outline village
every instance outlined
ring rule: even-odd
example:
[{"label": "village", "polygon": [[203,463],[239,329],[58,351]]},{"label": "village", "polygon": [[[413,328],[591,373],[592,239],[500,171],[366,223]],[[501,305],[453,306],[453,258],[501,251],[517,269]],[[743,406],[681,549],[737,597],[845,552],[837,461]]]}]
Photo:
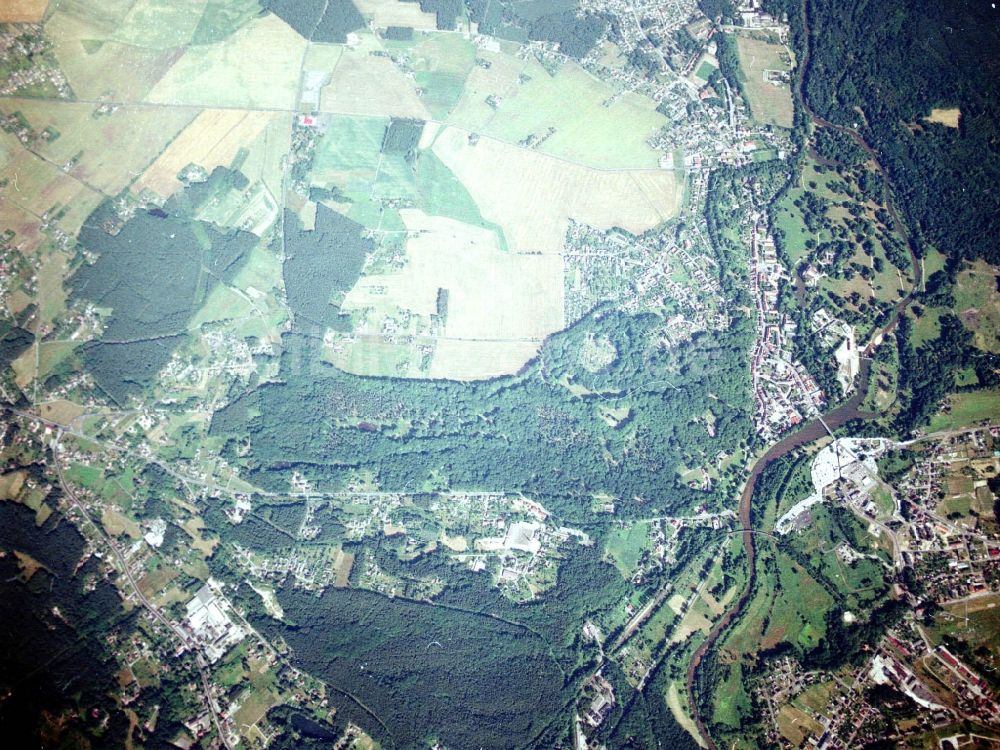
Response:
[{"label": "village", "polygon": [[[794,534],[812,522],[810,509],[824,501],[849,508],[877,539],[885,541],[897,572],[908,571],[894,587],[894,596],[907,602],[907,614],[875,644],[870,644],[863,664],[833,673],[803,668],[795,659],[784,658],[772,663],[756,694],[770,718],[768,738],[784,747],[810,746],[819,749],[852,748],[883,736],[909,737],[932,731],[941,733],[965,719],[994,727],[1000,718],[997,684],[990,680],[1000,658],[989,645],[991,628],[972,622],[988,622],[1000,598],[1000,527],[993,516],[993,495],[987,486],[1000,472],[1000,427],[989,425],[950,432],[932,433],[901,444],[882,439],[840,439],[826,446],[814,458],[811,471],[815,493],[797,503],[776,522],[777,534]],[[974,636],[972,644],[956,639],[951,633],[968,627]],[[969,739],[956,728],[952,745],[940,744],[941,748],[963,746]],[[860,553],[852,548],[842,562],[849,565]],[[892,472],[888,483],[880,473]]]}]

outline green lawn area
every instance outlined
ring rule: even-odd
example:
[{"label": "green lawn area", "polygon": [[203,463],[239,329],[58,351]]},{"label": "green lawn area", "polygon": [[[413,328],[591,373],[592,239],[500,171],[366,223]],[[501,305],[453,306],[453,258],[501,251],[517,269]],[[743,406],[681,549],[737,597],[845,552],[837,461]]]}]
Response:
[{"label": "green lawn area", "polygon": [[926,307],[920,317],[915,317],[908,311],[914,321],[911,336],[911,342],[914,348],[918,348],[925,342],[937,339],[940,334],[940,317],[948,312],[947,308],[933,307]]},{"label": "green lawn area", "polygon": [[716,69],[716,67],[712,65],[707,61],[702,61],[695,74],[697,77],[707,81]]},{"label": "green lawn area", "polygon": [[961,428],[986,419],[995,419],[1000,417],[1000,389],[987,389],[985,390],[954,394],[949,398],[951,409],[949,414],[939,413],[931,419],[929,430],[934,431]]},{"label": "green lawn area", "polygon": [[614,528],[608,535],[606,546],[606,552],[611,558],[615,565],[626,578],[630,577],[637,565],[642,552],[650,547],[650,526],[648,522],[638,522],[626,528]]},{"label": "green lawn area", "polygon": [[103,475],[103,470],[97,467],[80,464],[73,464],[64,471],[66,479],[72,483],[77,484],[90,489],[97,490],[101,488]]},{"label": "green lawn area", "polygon": [[719,667],[719,671],[724,673],[724,678],[719,681],[716,693],[716,701],[714,707],[714,721],[733,729],[739,729],[743,721],[752,711],[750,699],[746,691],[741,666],[737,662]]},{"label": "green lawn area", "polygon": [[945,268],[946,256],[942,253],[932,247],[927,253],[923,260],[924,268],[924,281],[934,273]]}]

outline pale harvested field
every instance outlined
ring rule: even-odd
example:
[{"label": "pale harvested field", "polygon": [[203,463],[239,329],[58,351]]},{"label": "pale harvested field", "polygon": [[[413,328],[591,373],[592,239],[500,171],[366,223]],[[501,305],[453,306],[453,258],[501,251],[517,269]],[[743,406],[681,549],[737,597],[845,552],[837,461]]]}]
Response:
[{"label": "pale harvested field", "polygon": [[[406,242],[407,265],[392,274],[365,275],[349,293],[343,304],[345,310],[389,303],[427,317],[436,312],[438,289],[449,290],[449,308],[445,332],[446,338],[467,339],[526,339],[538,341],[563,326],[562,262],[560,256],[522,255],[502,251],[493,232],[446,218],[425,215],[420,210],[410,209],[400,212],[408,230],[419,233]],[[383,294],[372,293],[377,288],[385,289]]]},{"label": "pale harvested field", "polygon": [[817,736],[823,732],[824,727],[817,721],[806,714],[801,710],[789,704],[780,706],[777,717],[777,724],[783,736],[795,747],[800,747],[808,736]]},{"label": "pale harvested field", "polygon": [[387,57],[372,56],[369,52],[381,49],[377,39],[372,34],[362,34],[358,46],[346,48],[332,71],[329,83],[322,89],[320,109],[324,112],[362,115],[408,117],[429,120],[430,114],[417,95],[415,82],[402,73]]},{"label": "pale harvested field", "polygon": [[[17,252],[26,255],[33,255],[44,240],[40,230],[41,224],[40,220],[9,200],[0,200],[0,226],[11,229],[17,234],[14,242]],[[7,168],[0,165],[0,169]]]},{"label": "pale harvested field", "polygon": [[354,553],[346,553],[338,549],[334,564],[336,571],[336,575],[334,585],[336,587],[345,587],[349,585],[349,580],[354,561]]},{"label": "pale harvested field", "polygon": [[468,544],[466,538],[462,536],[449,537],[446,533],[442,532],[440,542],[449,549],[456,552],[465,552],[468,548]]},{"label": "pale harvested field", "polygon": [[706,635],[711,629],[711,622],[701,613],[697,611],[692,607],[687,613],[682,621],[677,627],[672,636],[670,642],[675,644],[683,642],[695,632],[700,631]]},{"label": "pale harvested field", "polygon": [[38,132],[50,126],[59,132],[59,138],[36,147],[41,155],[57,164],[64,164],[80,153],[78,161],[70,174],[110,195],[115,195],[128,185],[134,177],[151,163],[177,133],[190,123],[199,112],[193,108],[122,107],[110,115],[94,116],[95,105],[66,102],[55,103],[28,99],[12,99],[0,103],[0,112],[20,111]]},{"label": "pale harvested field", "polygon": [[945,609],[951,613],[959,617],[963,617],[967,614],[1000,607],[1000,594],[995,594],[991,593],[980,596],[971,597],[966,600],[946,606]]},{"label": "pale harvested field", "polygon": [[124,533],[134,539],[140,539],[142,535],[141,530],[137,523],[121,514],[118,510],[106,508],[102,512],[101,521],[102,525],[107,533],[112,536],[118,536]]},{"label": "pale harvested field", "polygon": [[56,400],[43,403],[40,407],[39,412],[42,417],[56,422],[62,424],[68,424],[85,412],[85,410],[82,406],[66,400]]},{"label": "pale harvested field", "polygon": [[930,116],[923,118],[929,122],[939,124],[953,128],[958,128],[961,114],[960,108],[932,108]]},{"label": "pale harvested field", "polygon": [[758,121],[790,129],[793,123],[793,104],[790,86],[783,84],[779,86],[764,80],[764,70],[788,70],[790,66],[780,58],[788,52],[784,45],[773,43],[738,35],[736,39],[740,66],[746,78],[743,84],[753,117]]},{"label": "pale harvested field", "polygon": [[48,0],[5,0],[0,6],[0,23],[38,23],[43,17],[48,5]]},{"label": "pale harvested field", "polygon": [[194,163],[202,166],[211,171],[214,167],[231,163],[239,149],[254,140],[277,114],[268,112],[250,112],[238,110],[205,110],[172,142],[133,186],[133,192],[138,193],[147,188],[163,197],[168,197],[183,185],[176,177],[186,165]]},{"label": "pale harvested field", "polygon": [[438,135],[432,149],[465,185],[487,219],[501,225],[512,249],[519,252],[560,253],[570,218],[603,229],[617,226],[634,233],[645,231],[677,214],[679,191],[674,174],[668,170],[644,172],[595,170],[484,137],[474,146],[469,145],[467,131],[448,127]]},{"label": "pale harvested field", "polygon": [[15,471],[0,476],[0,500],[11,500],[17,498],[24,484],[26,477],[26,472],[22,471]]},{"label": "pale harvested field", "polygon": [[92,13],[85,16],[67,14],[64,2],[45,24],[45,31],[53,41],[55,55],[75,94],[82,99],[93,99],[109,95],[114,101],[139,102],[166,72],[183,54],[183,49],[147,49],[114,41],[100,41],[113,31],[113,25],[99,22],[97,15]]},{"label": "pale harvested field", "polygon": [[[18,358],[12,361],[10,365],[13,371],[15,384],[20,388],[24,389],[33,381],[36,376],[36,346],[29,346],[26,350],[22,352]],[[9,306],[13,312],[17,312],[15,305],[8,302]],[[21,300],[17,300],[17,306],[21,308]],[[30,297],[27,302],[30,304]]]},{"label": "pale harvested field", "polygon": [[667,704],[672,714],[679,725],[683,727],[700,746],[705,747],[704,743],[691,716],[685,711],[680,701],[680,695],[677,682],[671,682],[666,695]]},{"label": "pale harvested field", "polygon": [[215,547],[219,544],[219,538],[207,538],[203,536],[204,526],[203,520],[199,517],[194,517],[186,522],[181,528],[190,535],[192,539],[191,546],[199,552],[205,560],[213,555]]},{"label": "pale harvested field", "polygon": [[291,108],[295,106],[300,78],[300,67],[307,42],[284,22],[272,14],[252,21],[222,42],[190,47],[155,86],[147,99],[156,103],[257,108]]},{"label": "pale harvested field", "polygon": [[444,378],[458,380],[480,380],[518,372],[522,367],[536,355],[541,345],[541,342],[484,341],[441,339],[437,343],[429,374],[431,378]]},{"label": "pale harvested field", "polygon": [[[415,233],[406,243],[407,264],[396,272],[363,276],[343,301],[342,309],[408,310],[425,319],[436,313],[438,290],[447,288],[449,295],[447,320],[443,337],[437,339],[430,376],[463,379],[483,378],[516,371],[535,354],[544,337],[564,327],[562,258],[557,255],[521,255],[500,250],[495,233],[447,218],[425,215],[420,210],[408,209],[400,212],[408,230]],[[372,347],[372,343],[361,341],[355,347]],[[374,329],[380,329],[381,320],[374,320]]]},{"label": "pale harvested field", "polygon": [[388,26],[406,26],[421,30],[436,30],[436,15],[432,13],[426,13],[421,11],[418,3],[404,2],[397,0],[354,0],[354,4],[363,15],[371,18],[374,28],[384,28]]}]

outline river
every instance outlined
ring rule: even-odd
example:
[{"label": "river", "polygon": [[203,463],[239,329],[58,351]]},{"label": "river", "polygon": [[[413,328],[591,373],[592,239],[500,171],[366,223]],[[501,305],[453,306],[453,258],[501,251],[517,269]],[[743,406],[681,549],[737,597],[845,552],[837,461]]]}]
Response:
[{"label": "river", "polygon": [[815,127],[831,128],[846,134],[863,149],[884,179],[886,190],[886,208],[909,251],[914,275],[914,289],[896,304],[890,317],[883,327],[875,332],[863,353],[855,394],[847,401],[808,423],[771,446],[753,465],[739,501],[739,517],[744,530],[743,543],[749,572],[746,585],[734,606],[725,612],[693,655],[687,674],[687,691],[692,714],[703,743],[712,750],[717,748],[697,708],[695,684],[699,667],[725,630],[741,613],[752,597],[756,568],[754,535],[756,530],[752,526],[752,499],[758,478],[769,465],[799,447],[815,441],[854,419],[867,419],[875,416],[860,409],[870,387],[871,371],[871,356],[879,344],[897,325],[900,317],[913,299],[913,292],[922,286],[922,269],[915,244],[895,207],[892,197],[893,187],[888,173],[879,161],[876,152],[857,131],[832,123],[817,115],[806,101],[805,82],[810,52],[810,35],[808,11],[809,0],[801,0],[804,45],[798,75],[799,102]]}]

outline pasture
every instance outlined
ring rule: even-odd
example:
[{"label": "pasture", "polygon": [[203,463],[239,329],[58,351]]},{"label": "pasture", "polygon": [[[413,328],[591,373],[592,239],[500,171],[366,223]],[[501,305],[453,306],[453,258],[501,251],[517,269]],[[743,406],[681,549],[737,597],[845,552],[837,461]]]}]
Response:
[{"label": "pasture", "polygon": [[625,578],[630,578],[639,562],[642,553],[650,548],[649,527],[648,522],[637,522],[625,528],[615,528],[609,533],[606,544],[606,553]]},{"label": "pasture", "polygon": [[111,33],[111,39],[128,45],[150,49],[169,49],[183,46],[191,42],[206,5],[205,0],[171,0],[167,3],[160,0],[137,0],[122,17],[120,22]]},{"label": "pasture", "polygon": [[415,80],[419,88],[422,101],[435,118],[444,119],[457,104],[463,93],[466,79],[474,66],[477,53],[476,47],[468,40],[456,34],[428,34],[419,36],[416,44],[408,50]]},{"label": "pasture", "polygon": [[121,19],[114,14],[113,3],[106,3],[101,9],[95,6],[83,7],[77,2],[63,2],[45,23],[45,32],[54,43],[54,53],[75,94],[82,99],[94,99],[110,95],[115,101],[136,102],[141,100],[179,57],[183,51],[175,49],[148,49],[117,41],[112,38]]},{"label": "pasture", "polygon": [[995,419],[1000,417],[1000,389],[987,389],[953,394],[947,398],[947,411],[941,411],[931,419],[929,427],[930,432],[942,430],[959,429],[989,419]]},{"label": "pasture", "polygon": [[418,95],[416,83],[405,75],[389,58],[371,54],[382,50],[380,42],[372,33],[361,33],[357,45],[346,47],[330,74],[330,81],[321,91],[320,110],[324,112],[355,115],[410,117],[420,119],[430,119],[431,115]]},{"label": "pasture", "polygon": [[757,122],[766,123],[785,128],[791,128],[793,121],[793,104],[791,90],[788,84],[771,82],[766,79],[766,71],[787,71],[791,70],[789,50],[781,43],[743,35],[736,35],[736,44],[741,69],[745,77],[743,87],[752,115]]},{"label": "pasture", "polygon": [[1000,276],[998,269],[982,260],[977,260],[961,271],[957,276],[955,288],[955,310],[965,326],[973,333],[976,346],[985,351],[1000,352],[1000,291],[998,287]]}]

